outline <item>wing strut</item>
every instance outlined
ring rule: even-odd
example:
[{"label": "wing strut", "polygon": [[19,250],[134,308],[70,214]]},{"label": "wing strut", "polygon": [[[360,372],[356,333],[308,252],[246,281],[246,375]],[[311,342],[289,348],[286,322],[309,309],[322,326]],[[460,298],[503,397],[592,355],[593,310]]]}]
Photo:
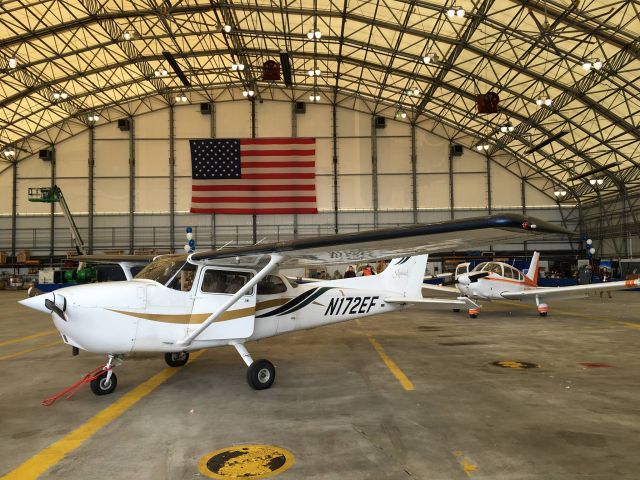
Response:
[{"label": "wing strut", "polygon": [[184,339],[175,343],[177,345],[183,347],[189,346],[201,333],[215,321],[249,291],[261,280],[267,275],[277,268],[283,257],[277,254],[272,254],[268,264],[263,268],[227,301],[222,305],[195,330]]}]

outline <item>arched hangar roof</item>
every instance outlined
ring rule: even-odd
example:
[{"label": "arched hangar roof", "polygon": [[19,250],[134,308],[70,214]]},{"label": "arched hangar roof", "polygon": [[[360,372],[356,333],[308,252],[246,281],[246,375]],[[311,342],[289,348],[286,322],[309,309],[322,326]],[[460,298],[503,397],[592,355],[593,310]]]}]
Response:
[{"label": "arched hangar roof", "polygon": [[[405,112],[407,121],[472,148],[488,143],[487,153],[521,177],[539,178],[551,197],[557,189],[568,191],[567,198],[587,202],[601,196],[640,188],[640,58],[640,2],[636,0],[605,1],[597,0],[462,0],[454,2],[415,0],[58,0],[8,0],[0,3],[0,147],[13,146],[19,157],[63,136],[71,135],[90,125],[88,117],[97,112],[103,121],[167,106],[182,92],[214,101],[222,96],[242,98],[242,90],[254,90],[257,98],[267,99],[283,93],[292,99],[307,99],[310,93],[321,95],[322,101],[348,106],[363,105],[368,111],[390,116]],[[279,60],[281,51],[288,54],[292,77],[291,85],[262,80],[262,65],[269,59]],[[497,114],[477,114],[476,95],[491,91],[501,98]],[[181,80],[163,52],[169,52],[185,75]],[[605,182],[594,187],[589,181],[596,176]],[[530,153],[533,148],[554,137],[552,141]],[[244,64],[244,70],[232,69],[232,64]],[[500,130],[509,121],[514,129]],[[321,38],[307,34],[318,30]],[[538,102],[550,98],[552,105]]]}]

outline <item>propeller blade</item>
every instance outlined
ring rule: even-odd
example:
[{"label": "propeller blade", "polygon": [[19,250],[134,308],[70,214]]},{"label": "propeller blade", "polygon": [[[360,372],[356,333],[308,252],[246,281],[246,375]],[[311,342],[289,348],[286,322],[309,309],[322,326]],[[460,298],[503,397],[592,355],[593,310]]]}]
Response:
[{"label": "propeller blade", "polygon": [[65,313],[52,301],[46,298],[45,303],[46,308],[55,313],[62,319],[67,322],[67,319]]}]

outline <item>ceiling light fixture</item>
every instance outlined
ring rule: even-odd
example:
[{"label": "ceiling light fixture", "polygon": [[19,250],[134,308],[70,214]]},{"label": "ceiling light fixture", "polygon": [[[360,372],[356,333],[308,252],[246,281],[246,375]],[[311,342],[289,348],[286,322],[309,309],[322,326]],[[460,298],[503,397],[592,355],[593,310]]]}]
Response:
[{"label": "ceiling light fixture", "polygon": [[123,39],[127,41],[131,40],[131,33],[129,31],[125,31],[123,34]]},{"label": "ceiling light fixture", "polygon": [[454,16],[461,17],[461,18],[465,16],[466,12],[463,7],[455,6],[451,6],[453,7],[449,7],[446,11],[446,15],[450,18],[453,18]]},{"label": "ceiling light fixture", "polygon": [[322,36],[322,34],[319,30],[315,29],[313,30],[312,30],[307,33],[307,37],[309,40],[313,40],[315,39],[319,40]]},{"label": "ceiling light fixture", "polygon": [[9,58],[8,61],[8,65],[9,69],[15,69],[17,66],[17,59],[15,58]]},{"label": "ceiling light fixture", "polygon": [[14,148],[10,146],[7,146],[3,151],[4,156],[8,158],[13,157],[15,156],[16,152]]},{"label": "ceiling light fixture", "polygon": [[589,180],[589,183],[594,187],[603,185],[604,181],[604,179],[600,178],[593,178]]},{"label": "ceiling light fixture", "polygon": [[242,93],[244,97],[253,97],[255,93],[254,90],[248,89],[246,91],[245,89]]},{"label": "ceiling light fixture", "polygon": [[554,196],[555,194],[556,198],[561,199],[567,196],[567,191],[565,190],[560,189],[554,191]]},{"label": "ceiling light fixture", "polygon": [[403,109],[399,109],[396,113],[396,118],[399,119],[406,119],[408,115],[407,114]]},{"label": "ceiling light fixture", "polygon": [[175,97],[175,101],[178,103],[186,103],[188,99],[187,97],[184,93],[180,93]]},{"label": "ceiling light fixture", "polygon": [[230,33],[232,29],[232,26],[228,24],[225,24],[223,28],[223,29],[226,33]]},{"label": "ceiling light fixture", "polygon": [[87,118],[88,121],[94,123],[98,121],[100,117],[99,116],[97,113],[91,113]]},{"label": "ceiling light fixture", "polygon": [[590,71],[592,68],[596,70],[600,70],[602,68],[603,64],[599,59],[593,59],[595,60],[590,60],[586,61],[582,64],[582,68],[586,71]]},{"label": "ceiling light fixture", "polygon": [[552,100],[550,97],[546,96],[547,97],[540,97],[536,99],[536,104],[538,107],[542,107],[544,105],[550,107],[552,104]]},{"label": "ceiling light fixture", "polygon": [[321,72],[321,70],[317,69],[311,69],[307,71],[308,76],[312,77],[315,76],[320,76]]},{"label": "ceiling light fixture", "polygon": [[166,69],[162,68],[163,69],[158,69],[154,71],[155,78],[156,77],[164,77],[168,76],[168,72]]},{"label": "ceiling light fixture", "polygon": [[233,71],[242,71],[245,69],[245,65],[241,63],[233,63],[231,67]]},{"label": "ceiling light fixture", "polygon": [[500,127],[500,131],[503,133],[508,133],[513,132],[515,128],[511,123],[510,121],[507,121],[505,124]]},{"label": "ceiling light fixture", "polygon": [[321,98],[319,94],[312,94],[309,96],[309,100],[313,102],[318,102],[322,99]]},{"label": "ceiling light fixture", "polygon": [[480,152],[488,150],[490,146],[488,142],[484,141],[482,141],[475,146],[476,150]]},{"label": "ceiling light fixture", "polygon": [[422,59],[423,63],[428,64],[426,65],[433,63],[437,61],[438,59],[437,55],[433,54],[426,54]]}]

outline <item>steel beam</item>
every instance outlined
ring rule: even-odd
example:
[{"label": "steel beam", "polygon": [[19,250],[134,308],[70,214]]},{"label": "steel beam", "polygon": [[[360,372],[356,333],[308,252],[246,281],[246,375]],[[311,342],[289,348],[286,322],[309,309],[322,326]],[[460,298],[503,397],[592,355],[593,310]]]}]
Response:
[{"label": "steel beam", "polygon": [[[55,202],[50,203],[50,253],[49,257],[50,266],[54,266],[53,265],[55,250]],[[55,145],[51,145],[52,155],[50,165],[50,185],[52,190],[56,183],[56,150]]]},{"label": "steel beam", "polygon": [[94,246],[94,227],[95,193],[95,183],[94,179],[95,173],[95,127],[91,125],[88,131],[88,177],[87,181],[88,197],[88,206],[87,227],[88,231],[87,236],[87,253],[92,255]]},{"label": "steel beam", "polygon": [[[256,107],[255,100],[252,98],[250,102],[251,106],[251,113],[250,117],[251,123],[251,137],[256,139]],[[257,244],[258,239],[257,230],[257,215],[253,213],[252,218],[252,228],[253,244]]]},{"label": "steel beam", "polygon": [[169,106],[169,214],[170,218],[169,235],[169,252],[175,252],[175,106],[171,103]]},{"label": "steel beam", "polygon": [[134,236],[135,220],[134,216],[135,212],[135,191],[136,193],[135,178],[135,121],[133,117],[129,117],[130,122],[129,139],[129,253],[134,254]]},{"label": "steel beam", "polygon": [[379,207],[378,190],[378,162],[377,139],[377,131],[375,123],[376,114],[374,113],[371,117],[371,141],[372,163],[371,183],[372,187],[373,222],[374,228],[378,228],[378,211]]},{"label": "steel beam", "polygon": [[338,149],[337,140],[338,142],[337,133],[337,105],[335,99],[332,103],[332,164],[333,190],[334,229],[334,233],[338,235],[339,229],[339,194],[338,171]]},{"label": "steel beam", "polygon": [[448,147],[448,162],[449,170],[448,174],[449,186],[449,199],[450,215],[450,219],[454,220],[454,211],[455,205],[454,188],[453,159],[452,142],[450,142]]},{"label": "steel beam", "polygon": [[17,223],[17,185],[18,165],[18,161],[14,159],[12,166],[12,221],[11,244],[11,254],[13,262],[16,263],[16,245]]},{"label": "steel beam", "polygon": [[411,193],[412,195],[412,215],[413,223],[416,224],[418,223],[418,191],[417,180],[417,161],[416,138],[416,126],[413,121],[410,126],[411,130],[411,169],[412,189]]}]

